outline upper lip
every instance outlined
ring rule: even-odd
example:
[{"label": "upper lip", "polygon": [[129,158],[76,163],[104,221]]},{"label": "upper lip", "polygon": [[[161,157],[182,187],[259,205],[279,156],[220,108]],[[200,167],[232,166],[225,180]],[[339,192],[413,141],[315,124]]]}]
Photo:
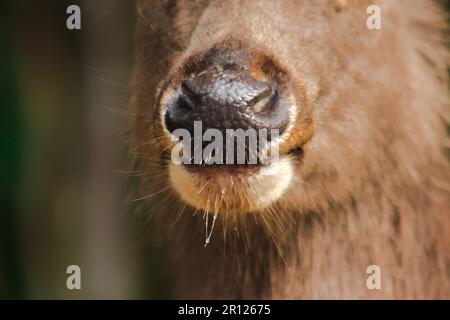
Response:
[{"label": "upper lip", "polygon": [[262,164],[250,165],[244,164],[238,165],[240,164],[226,165],[218,165],[214,164],[212,165],[182,165],[185,169],[191,172],[206,174],[212,171],[215,175],[219,172],[226,174],[230,174],[234,175],[239,174],[246,174],[244,175],[250,174],[254,171],[256,171],[263,166]]}]

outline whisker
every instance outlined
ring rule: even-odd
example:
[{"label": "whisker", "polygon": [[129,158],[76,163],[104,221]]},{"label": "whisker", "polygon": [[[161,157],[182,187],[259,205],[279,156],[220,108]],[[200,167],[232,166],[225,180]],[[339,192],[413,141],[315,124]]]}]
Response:
[{"label": "whisker", "polygon": [[152,197],[165,191],[171,187],[169,184],[168,186],[167,186],[161,190],[158,191],[152,194],[139,198],[134,199],[131,201],[139,201]]}]

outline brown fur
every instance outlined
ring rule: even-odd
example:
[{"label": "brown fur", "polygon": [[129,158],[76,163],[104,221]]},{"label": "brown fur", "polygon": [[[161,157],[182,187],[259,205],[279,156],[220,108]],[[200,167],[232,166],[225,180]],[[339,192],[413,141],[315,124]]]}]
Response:
[{"label": "brown fur", "polygon": [[[210,1],[159,1],[139,0],[138,7],[137,47],[133,102],[136,113],[131,146],[135,167],[141,175],[139,192],[168,240],[177,278],[175,297],[194,298],[450,298],[450,264],[448,250],[450,243],[450,169],[443,149],[448,145],[445,127],[449,103],[447,66],[450,60],[444,44],[446,23],[443,11],[436,2],[429,0],[364,1],[360,0]],[[314,135],[304,146],[304,159],[297,161],[296,184],[276,203],[264,211],[232,216],[231,220],[219,216],[211,244],[204,248],[204,214],[182,203],[168,181],[158,118],[154,117],[158,84],[188,56],[230,37],[263,47],[283,65],[301,84],[313,109]],[[382,7],[382,30],[369,31],[366,27],[366,7],[374,2]],[[372,264],[380,265],[382,272],[382,290],[368,290],[366,286],[366,268]]]}]

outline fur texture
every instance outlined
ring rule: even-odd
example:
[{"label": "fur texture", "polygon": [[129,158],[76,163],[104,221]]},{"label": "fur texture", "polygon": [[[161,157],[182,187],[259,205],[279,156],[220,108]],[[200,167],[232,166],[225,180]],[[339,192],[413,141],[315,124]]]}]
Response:
[{"label": "fur texture", "polygon": [[[165,237],[170,246],[170,254],[177,276],[174,297],[189,298],[389,298],[450,298],[449,262],[450,228],[450,172],[444,149],[449,146],[445,123],[448,119],[449,103],[447,67],[450,61],[446,46],[446,18],[438,3],[431,0],[368,1],[364,0],[272,1],[159,1],[139,0],[138,4],[137,47],[132,104],[136,114],[131,123],[133,133],[130,145],[134,167],[141,177],[137,196],[154,217],[160,232],[155,238]],[[314,132],[305,144],[303,158],[294,158],[295,182],[281,198],[267,209],[256,212],[218,216],[210,245],[205,248],[205,213],[186,205],[172,187],[168,178],[166,148],[155,109],[161,82],[187,57],[220,41],[232,37],[262,46],[282,64],[301,83],[312,109]],[[371,31],[366,28],[366,8],[373,2],[381,7],[383,29]],[[382,273],[382,290],[368,290],[366,268],[373,264],[380,266]]]}]

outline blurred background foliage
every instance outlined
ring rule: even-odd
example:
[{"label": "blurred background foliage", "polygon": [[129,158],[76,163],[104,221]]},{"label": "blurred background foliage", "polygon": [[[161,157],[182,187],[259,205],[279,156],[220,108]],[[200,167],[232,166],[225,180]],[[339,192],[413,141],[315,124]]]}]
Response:
[{"label": "blurred background foliage", "polygon": [[[128,118],[129,81],[132,71],[135,0],[83,0],[76,1],[54,0],[16,0],[0,2],[0,99],[2,114],[0,120],[0,298],[46,299],[99,298],[150,298],[164,294],[151,257],[159,257],[151,245],[143,232],[139,215],[131,214],[130,205],[126,198],[127,176],[122,171],[127,171],[126,137],[125,132]],[[73,264],[80,265],[82,272],[82,291],[71,291],[66,289],[66,267]],[[72,4],[80,5],[82,14],[82,30],[68,30],[66,26],[66,8]]]},{"label": "blurred background foliage", "polygon": [[[148,235],[152,231],[142,227],[147,217],[132,212],[130,202],[126,201],[127,178],[126,131],[130,90],[129,83],[133,62],[134,0],[80,0],[76,1],[56,0],[9,0],[0,2],[0,102],[1,106],[0,129],[0,298],[43,299],[110,298],[142,298],[167,297],[170,291],[169,280],[161,278],[159,270],[164,267],[164,249],[150,241]],[[66,267],[74,263],[82,268],[82,291],[71,291],[66,288]],[[82,12],[82,30],[69,31],[66,27],[66,8],[72,4],[80,5]]]}]

